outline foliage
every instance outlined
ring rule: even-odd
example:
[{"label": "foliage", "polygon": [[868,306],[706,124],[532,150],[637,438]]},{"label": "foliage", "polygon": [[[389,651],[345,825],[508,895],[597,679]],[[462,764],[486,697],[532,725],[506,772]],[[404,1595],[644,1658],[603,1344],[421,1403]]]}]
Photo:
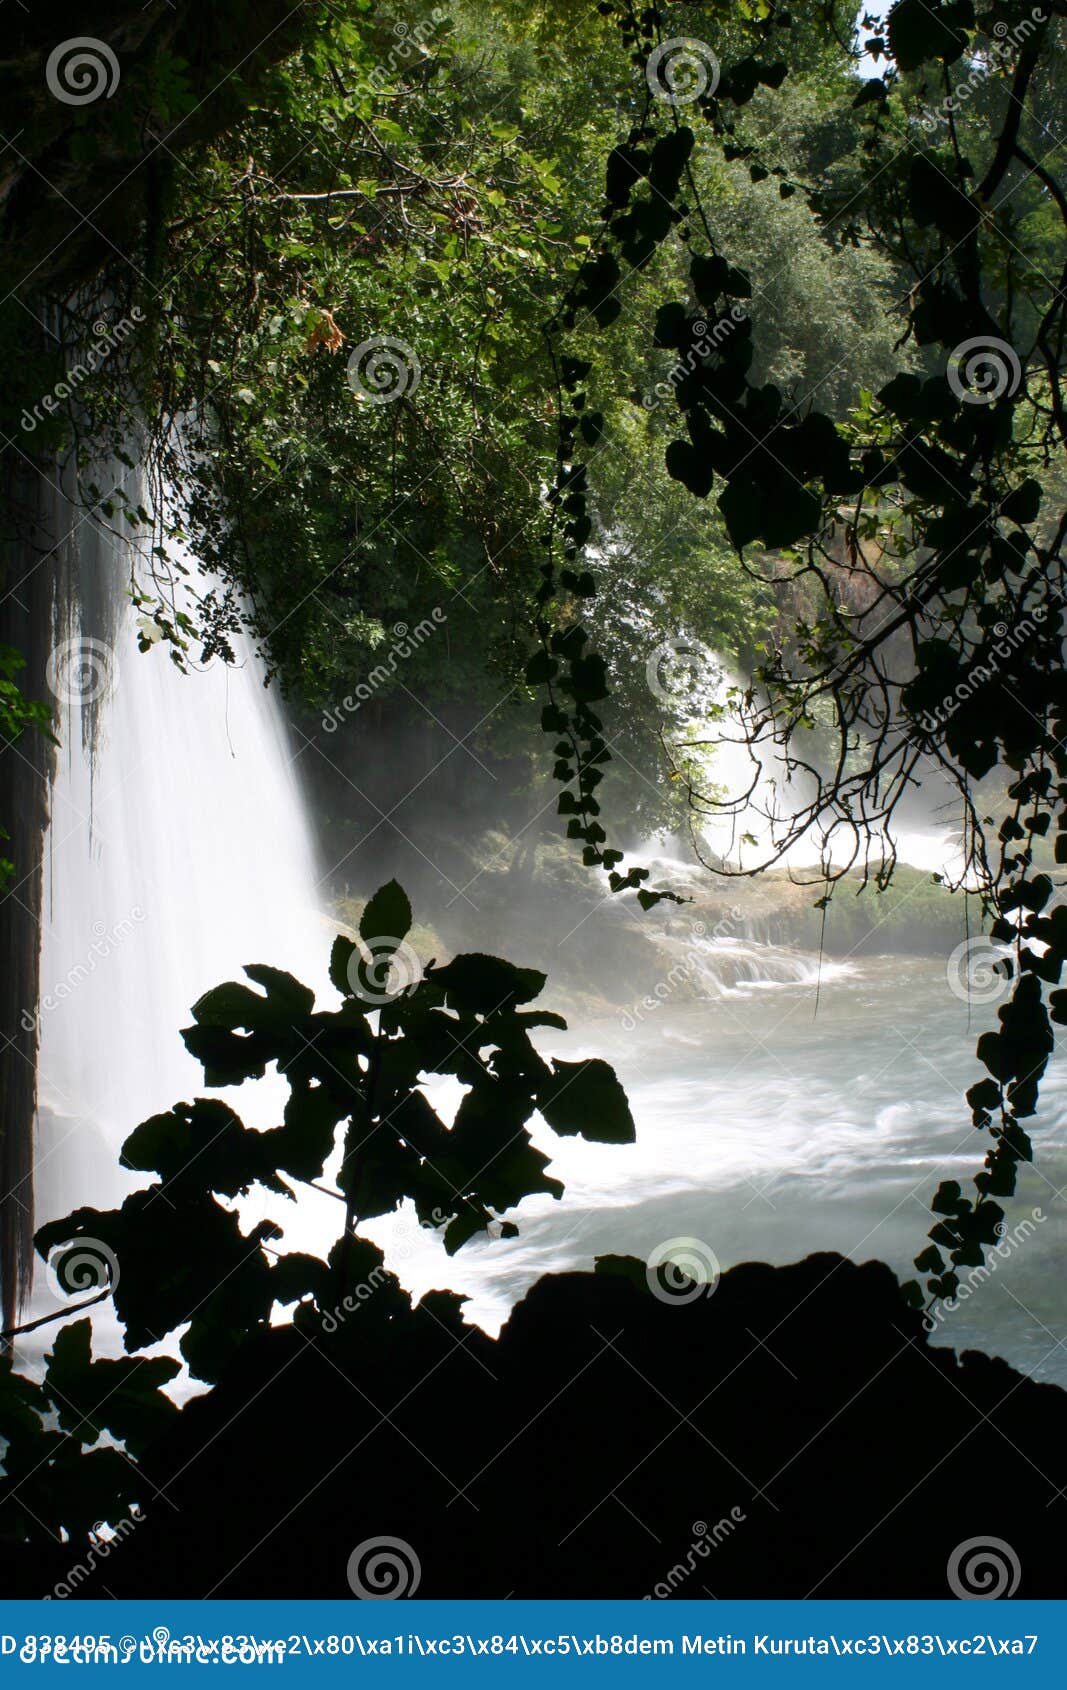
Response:
[{"label": "foliage", "polygon": [[[12,747],[26,729],[35,728],[50,735],[51,712],[46,705],[26,698],[15,678],[26,665],[20,653],[8,646],[0,644],[0,744]],[[0,857],[0,892],[11,881],[15,866],[9,859]],[[0,840],[8,837],[5,831],[0,827]]]},{"label": "foliage", "polygon": [[[38,1230],[35,1244],[66,1284],[95,1259],[107,1265],[106,1281],[129,1351],[141,1351],[182,1327],[181,1354],[194,1377],[215,1383],[247,1340],[268,1329],[275,1307],[297,1305],[292,1318],[309,1337],[364,1300],[368,1273],[392,1286],[384,1301],[405,1302],[394,1279],[381,1273],[381,1253],[356,1235],[360,1223],[412,1201],[421,1226],[439,1231],[450,1254],[480,1233],[518,1234],[512,1215],[535,1192],[559,1198],[564,1186],[546,1172],[550,1158],[532,1145],[528,1125],[535,1109],[558,1135],[616,1144],[632,1142],[635,1130],[624,1092],[609,1064],[593,1058],[573,1062],[543,1058],[531,1040],[537,1028],[566,1028],[561,1016],[529,1007],[545,985],[544,974],[473,952],[419,968],[406,941],[413,912],[395,880],[368,900],[356,939],[336,938],[329,975],[343,1002],[337,1011],[316,1009],[314,993],[290,975],[260,964],[244,969],[253,986],[227,981],[202,996],[182,1037],[213,1087],[261,1077],[272,1063],[290,1088],[281,1127],[252,1131],[218,1098],[183,1103],[138,1125],[123,1147],[122,1166],[157,1177],[112,1212],[83,1208]],[[14,1373],[6,1360],[0,1373],[0,1433],[8,1442],[0,1500],[17,1536],[33,1536],[34,1521],[79,1535],[139,1498],[135,1458],[179,1411],[161,1389],[181,1368],[170,1357],[93,1361],[87,1318],[62,1328],[40,1384]],[[239,1201],[267,1193],[295,1200],[299,1185],[327,1192],[344,1210],[338,1237],[325,1257],[278,1250],[283,1229],[269,1220],[242,1232]],[[457,1080],[464,1093],[450,1126],[445,1124],[422,1088],[435,1075]]]},{"label": "foliage", "polygon": [[[163,167],[129,263],[105,261],[91,289],[51,302],[65,346],[91,344],[94,314],[106,322],[142,307],[143,323],[27,442],[42,449],[74,438],[84,454],[84,498],[102,501],[140,543],[142,605],[181,662],[197,649],[227,658],[235,623],[249,617],[281,681],[301,700],[327,710],[386,659],[396,630],[442,610],[441,637],[424,641],[377,695],[395,717],[411,710],[412,689],[438,711],[449,699],[479,699],[495,748],[532,754],[537,743],[520,678],[529,650],[528,602],[537,590],[542,489],[552,472],[545,438],[556,395],[542,330],[568,271],[596,228],[594,186],[631,91],[620,87],[615,32],[595,9],[465,0],[444,16],[421,5],[378,15],[353,2],[304,21],[301,53],[256,68],[226,126]],[[682,270],[665,248],[640,274],[609,342],[610,377],[595,398],[605,425],[591,476],[596,534],[610,545],[592,566],[612,586],[593,613],[613,674],[606,723],[624,769],[658,765],[663,714],[633,654],[679,628],[729,654],[750,654],[779,621],[778,591],[736,570],[719,513],[695,508],[661,464],[671,406],[642,403],[666,369],[626,328]],[[869,330],[855,320],[854,299],[832,286],[815,219],[792,204],[794,258],[765,359],[782,380],[810,383]],[[392,404],[378,404],[351,389],[346,362],[362,345],[384,334],[404,343],[420,375]],[[732,164],[707,189],[734,205],[769,287],[782,232],[746,198],[748,178]],[[803,97],[791,119],[790,145],[810,151],[811,107],[838,51],[814,23],[804,27]],[[682,788],[627,772],[624,798],[643,830],[681,823]],[[220,586],[189,604],[185,543],[218,572]],[[146,427],[153,485],[139,487],[130,435],[133,409]],[[85,110],[82,127],[109,154],[114,102]],[[118,486],[102,484],[99,447],[108,437],[130,463]],[[29,376],[34,400],[64,372]],[[183,489],[184,509],[164,494],[164,481]]]},{"label": "foliage", "polygon": [[[758,371],[753,281],[718,244],[698,183],[696,130],[646,73],[680,26],[679,12],[610,4],[647,89],[641,111],[607,161],[604,234],[579,271],[554,325],[559,336],[617,320],[623,282],[673,236],[689,255],[685,290],[658,306],[652,341],[673,354],[680,376],[671,386],[686,431],[666,445],[667,471],[701,501],[713,493],[742,568],[776,553],[815,594],[815,610],[769,652],[746,699],[750,743],[775,742],[816,795],[790,815],[770,859],[814,829],[824,840],[827,889],[858,860],[885,885],[893,867],[892,815],[925,763],[956,783],[965,815],[966,872],[988,895],[994,940],[1013,947],[1017,986],[977,1050],[990,1075],[968,1093],[975,1123],[993,1138],[972,1201],[951,1181],[935,1197],[934,1246],[917,1258],[932,1297],[954,1292],[957,1267],[981,1261],[1031,1144],[1020,1122],[1034,1114],[1056,1020],[1067,1020],[1067,992],[1042,999],[1067,960],[1067,931],[1050,876],[1034,871],[1034,840],[1058,828],[1057,861],[1067,861],[1067,702],[1062,665],[1064,516],[1041,517],[1053,454],[1067,443],[1059,349],[1067,323],[1064,291],[1043,266],[1053,206],[1067,224],[1067,196],[1040,153],[1058,5],[1037,18],[1009,6],[1004,26],[1019,26],[993,133],[955,121],[949,68],[994,38],[969,5],[939,8],[901,0],[888,19],[889,72],[850,94],[865,131],[858,166],[796,177],[788,162],[769,162],[744,119],[758,89],[777,91],[790,71],[781,51],[794,20],[772,4],[739,8],[748,39],[739,43],[721,6],[703,14],[723,29],[720,73],[690,107],[724,162],[745,161],[753,185],[775,178],[783,201],[802,189],[831,246],[866,240],[914,273],[901,337],[914,345],[920,371],[903,366],[840,427],[829,413],[791,403]],[[618,872],[622,854],[608,844],[595,791],[609,756],[597,710],[608,691],[606,666],[586,628],[559,614],[561,600],[593,598],[597,584],[580,560],[592,534],[588,461],[603,420],[586,407],[591,358],[560,349],[561,410],[552,549],[540,595],[542,648],[527,676],[550,691],[542,726],[555,738],[561,813],[616,892],[639,884],[646,871]],[[997,829],[998,862],[992,867],[974,784],[999,764],[1008,771],[1013,811]],[[929,66],[942,78],[948,115],[934,138],[913,114]],[[830,707],[836,751],[823,765],[802,758],[795,735],[824,719]],[[713,811],[716,800],[689,789],[695,810]],[[641,889],[643,904],[666,894]]]},{"label": "foliage", "polygon": [[[144,257],[159,298],[124,370],[144,410],[156,485],[148,508],[133,485],[106,492],[153,560],[156,622],[180,660],[192,633],[177,610],[186,530],[222,583],[197,608],[204,651],[227,656],[234,623],[248,613],[281,675],[313,703],[329,703],[380,651],[396,622],[446,605],[449,636],[417,654],[429,697],[496,687],[528,653],[527,601],[536,595],[539,647],[524,674],[529,690],[541,689],[567,831],[615,892],[634,891],[645,909],[664,897],[609,839],[601,809],[606,764],[664,728],[631,650],[647,618],[759,659],[744,705],[752,742],[776,744],[813,791],[775,839],[772,860],[803,834],[827,845],[826,888],[855,864],[885,887],[894,869],[893,818],[907,789],[930,771],[955,784],[965,821],[966,879],[988,899],[994,939],[1014,949],[1016,992],[978,1052],[990,1075],[970,1092],[975,1122],[993,1138],[973,1199],[943,1187],[933,1254],[919,1258],[935,1296],[982,1250],[1011,1191],[1064,996],[1058,986],[1067,936],[1036,842],[1056,836],[1055,861],[1067,861],[1061,554],[1067,519],[1054,512],[1067,417],[1060,385],[1064,300],[1057,247],[1067,199],[1041,148],[1063,101],[1050,72],[1064,6],[1051,3],[1042,23],[1015,0],[994,11],[900,0],[871,49],[886,71],[859,86],[849,55],[850,8],[819,5],[788,12],[770,0],[669,9],[610,0],[589,10],[468,0],[447,23],[423,17],[406,36],[356,3],[329,9],[293,56],[245,89],[233,123],[163,181],[143,221]],[[652,56],[682,32],[715,38],[715,83],[681,106],[648,73]],[[404,342],[395,404],[346,379],[338,356],[388,334]],[[991,824],[978,781],[1006,773],[1012,811]],[[672,788],[699,817],[722,806],[678,767]],[[158,98],[188,109],[187,67],[171,63]],[[620,26],[634,74],[620,89],[605,19]],[[65,299],[62,319],[74,344],[89,302]],[[606,191],[597,233],[585,181],[595,170]],[[555,462],[546,464],[543,425],[559,400]],[[237,1028],[198,1028],[232,1057]],[[126,264],[99,277],[132,299]],[[673,802],[656,795],[641,820],[663,822]],[[583,78],[554,75],[578,45]],[[952,91],[964,77],[978,89],[965,109]],[[180,488],[180,510],[161,498],[164,475]],[[992,362],[976,371],[966,349],[981,342]],[[536,539],[546,526],[549,556],[538,577]]]}]

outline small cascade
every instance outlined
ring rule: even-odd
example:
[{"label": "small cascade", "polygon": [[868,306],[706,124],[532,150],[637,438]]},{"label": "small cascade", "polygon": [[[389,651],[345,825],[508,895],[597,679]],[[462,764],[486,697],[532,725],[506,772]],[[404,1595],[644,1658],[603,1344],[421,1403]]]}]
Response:
[{"label": "small cascade", "polygon": [[[57,700],[58,739],[45,862],[41,957],[39,1100],[36,1181],[38,1223],[82,1203],[111,1207],[135,1181],[117,1168],[118,1149],[137,1122],[203,1090],[202,1072],[180,1040],[191,1006],[204,991],[256,961],[286,968],[316,987],[324,974],[328,936],[316,907],[317,868],[285,724],[250,641],[235,637],[236,667],[218,661],[183,675],[161,643],[142,653],[129,589],[138,564],[133,549],[90,517],[68,505],[67,529],[49,680]],[[231,1100],[251,1125],[273,1124],[271,1088],[247,1086]],[[39,1274],[32,1313],[47,1312],[56,1302]],[[185,557],[191,582],[203,586],[194,559]]]},{"label": "small cascade", "polygon": [[670,991],[677,988],[679,997],[712,999],[751,996],[757,992],[788,988],[811,988],[847,977],[855,969],[851,963],[758,940],[743,934],[717,934],[700,931],[701,924],[696,923],[686,935],[665,935],[661,942],[668,964],[664,971],[664,986]]}]

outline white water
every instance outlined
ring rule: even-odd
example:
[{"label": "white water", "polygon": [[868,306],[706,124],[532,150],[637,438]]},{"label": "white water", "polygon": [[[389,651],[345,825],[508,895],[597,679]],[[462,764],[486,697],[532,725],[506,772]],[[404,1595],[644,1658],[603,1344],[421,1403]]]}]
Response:
[{"label": "white water", "polygon": [[[973,1074],[974,1033],[939,964],[880,958],[834,963],[763,941],[742,926],[706,932],[681,919],[667,944],[687,987],[624,1017],[544,1039],[557,1054],[600,1054],[614,1060],[631,1096],[638,1132],[635,1146],[613,1149],[536,1133],[567,1188],[562,1204],[536,1199],[520,1209],[518,1240],[474,1241],[452,1262],[407,1211],[365,1229],[387,1246],[387,1261],[414,1292],[449,1285],[469,1294],[468,1314],[492,1330],[540,1273],[591,1264],[596,1253],[628,1251],[645,1258],[663,1240],[684,1235],[704,1240],[725,1267],[740,1259],[795,1260],[816,1248],[887,1259],[904,1276],[930,1222],[927,1201],[940,1177],[969,1178],[981,1155],[960,1099]],[[322,980],[330,930],[316,911],[314,852],[280,714],[248,644],[237,641],[240,666],[180,676],[163,649],[137,652],[133,610],[122,599],[130,559],[84,527],[78,535],[84,611],[70,635],[110,645],[109,684],[91,710],[64,709],[49,842],[44,942],[38,1210],[41,1220],[85,1202],[111,1208],[134,1181],[117,1171],[117,1149],[137,1121],[203,1090],[202,1075],[177,1036],[197,996],[254,960],[288,968],[317,989]],[[1048,1219],[969,1309],[946,1328],[942,1342],[978,1344],[1049,1377],[1064,1377],[1060,1305],[1051,1291],[1067,1262],[1067,1236],[1056,1188],[1067,1186],[1067,1079],[1058,1064],[1046,1087],[1045,1134],[1010,1218],[1043,1203]],[[336,1205],[310,1192],[300,1205],[261,1205],[284,1224],[288,1248],[324,1249],[337,1233]],[[282,1087],[270,1080],[245,1086],[231,1099],[250,1125],[276,1125]],[[100,1349],[116,1351],[122,1339],[102,1306],[94,1322]],[[41,1275],[31,1315],[61,1307]],[[458,1100],[445,1085],[434,1095],[444,1117]],[[32,1341],[37,1354],[48,1344],[48,1327]],[[812,1021],[815,986],[823,1007]]]},{"label": "white water", "polygon": [[[748,682],[715,653],[696,641],[680,640],[668,644],[657,670],[650,664],[650,679],[662,700],[674,709],[677,727],[670,740],[679,765],[685,765],[703,800],[693,818],[702,851],[736,869],[751,870],[766,863],[797,870],[843,865],[856,859],[857,832],[840,821],[815,821],[798,837],[792,838],[792,818],[811,804],[816,795],[813,777],[801,769],[790,769],[784,752],[768,727],[753,738],[750,725],[752,712],[744,703]],[[900,861],[958,882],[964,868],[960,827],[951,823],[914,825],[899,816],[892,825],[892,844]],[[889,852],[889,841],[873,838],[866,847],[873,865]]]},{"label": "white water", "polygon": [[[275,693],[264,688],[262,665],[245,638],[234,639],[238,667],[216,662],[183,676],[162,644],[138,651],[134,608],[126,593],[132,559],[129,550],[83,521],[74,540],[80,585],[73,627],[62,631],[88,660],[70,698],[59,698],[58,757],[48,837],[41,964],[40,1111],[36,1179],[38,1221],[85,1203],[111,1208],[136,1181],[117,1170],[118,1148],[137,1122],[203,1090],[202,1071],[179,1039],[193,1002],[206,990],[257,961],[288,969],[315,987],[324,974],[330,933],[316,910],[316,867],[313,846]],[[276,1125],[277,1087],[244,1087],[239,1106],[249,1125]],[[60,1306],[39,1273],[32,1315]]]},{"label": "white water", "polygon": [[[975,1076],[974,1039],[995,1017],[994,1007],[969,1010],[948,988],[943,962],[887,956],[862,959],[832,981],[822,977],[818,1018],[811,985],[782,983],[776,992],[710,996],[706,1003],[664,1003],[633,1027],[624,1017],[588,1023],[573,1035],[545,1034],[543,1048],[568,1059],[596,1054],[613,1062],[630,1098],[638,1136],[631,1147],[601,1147],[539,1129],[534,1138],[566,1186],[562,1199],[532,1198],[517,1212],[518,1239],[473,1241],[449,1262],[438,1240],[418,1229],[411,1209],[365,1228],[385,1248],[387,1263],[417,1295],[433,1287],[453,1286],[469,1298],[465,1317],[495,1332],[518,1297],[546,1272],[590,1271],[598,1254],[623,1253],[645,1260],[667,1240],[696,1239],[725,1269],[741,1261],[794,1262],[817,1250],[889,1262],[902,1280],[915,1276],[912,1261],[932,1223],[929,1202],[940,1180],[954,1178],[966,1189],[986,1149],[961,1098]],[[1067,1060],[1056,1058],[1043,1085],[1033,1167],[1021,1169],[1017,1195],[1004,1203],[1010,1236],[1024,1222],[1024,1231],[937,1331],[933,1342],[1000,1355],[1024,1372],[1067,1385],[1067,1337],[1062,1298],[1067,1249]]]}]

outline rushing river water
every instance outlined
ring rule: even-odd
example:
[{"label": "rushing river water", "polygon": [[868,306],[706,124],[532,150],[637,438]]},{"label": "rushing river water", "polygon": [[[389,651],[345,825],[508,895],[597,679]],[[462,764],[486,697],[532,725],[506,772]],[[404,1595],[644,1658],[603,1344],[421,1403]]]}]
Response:
[{"label": "rushing river water", "polygon": [[[411,1223],[380,1223],[370,1230],[388,1246],[387,1260],[413,1290],[447,1283],[469,1294],[468,1317],[494,1329],[517,1297],[544,1272],[590,1268],[597,1254],[628,1253],[644,1259],[667,1240],[688,1236],[709,1248],[724,1269],[745,1259],[787,1263],[819,1250],[836,1250],[858,1261],[881,1258],[905,1278],[932,1222],[928,1204],[940,1179],[957,1179],[965,1190],[984,1153],[985,1137],[972,1127],[962,1093],[977,1075],[973,1041],[995,1011],[967,1009],[948,988],[944,963],[895,957],[867,958],[822,979],[817,1016],[812,986],[756,983],[705,1003],[662,1007],[629,1032],[615,1019],[587,1023],[579,1037],[554,1035],[544,1045],[559,1054],[600,1054],[613,1061],[629,1093],[638,1132],[633,1147],[603,1147],[541,1133],[539,1145],[554,1154],[553,1172],[567,1184],[562,1200],[530,1199],[516,1241],[472,1242],[452,1262]],[[998,1354],[1029,1374],[1067,1385],[1067,1338],[1063,1293],[1067,1263],[1067,1061],[1053,1062],[1034,1129],[1035,1167],[1023,1171],[1016,1197],[1006,1203],[1008,1233],[992,1270],[941,1324],[936,1342]]]},{"label": "rushing river water", "polygon": [[[689,1239],[724,1268],[750,1258],[785,1264],[818,1249],[887,1261],[905,1278],[931,1224],[928,1202],[943,1177],[967,1184],[985,1152],[985,1138],[971,1127],[962,1092],[978,1075],[973,1043],[996,1006],[969,1009],[949,987],[945,963],[888,957],[831,963],[734,933],[718,939],[702,929],[694,963],[691,938],[676,941],[691,1002],[673,984],[663,1001],[543,1037],[547,1052],[609,1058],[627,1087],[637,1125],[636,1145],[612,1148],[537,1134],[566,1190],[561,1202],[534,1198],[521,1207],[517,1240],[472,1240],[453,1261],[408,1211],[366,1227],[411,1291],[450,1286],[468,1295],[467,1317],[495,1331],[519,1296],[544,1272],[591,1267],[598,1253],[647,1257],[670,1240]],[[85,1202],[111,1208],[134,1181],[117,1170],[118,1147],[137,1121],[203,1089],[199,1070],[177,1037],[193,999],[253,959],[289,967],[318,988],[330,936],[319,915],[312,835],[292,773],[283,722],[249,642],[238,641],[243,667],[182,678],[161,651],[135,653],[124,553],[87,528],[73,563],[82,578],[65,644],[90,654],[100,696],[69,702],[53,794],[42,962],[40,1117],[37,1162],[40,1219]],[[1067,1061],[1055,1061],[1046,1081],[1035,1136],[1036,1166],[1023,1172],[994,1269],[940,1325],[936,1341],[998,1353],[1028,1373],[1067,1384],[1064,1191],[1067,1186]],[[337,1232],[337,1204],[314,1194],[266,1209],[284,1226],[287,1247],[325,1253]],[[230,1098],[249,1126],[275,1125],[286,1088],[269,1079]],[[93,1312],[99,1348],[115,1353],[122,1338],[107,1308]],[[57,1306],[55,1291],[40,1274],[30,1314],[45,1315]],[[37,1360],[51,1337],[46,1327],[22,1351]],[[433,1096],[446,1115],[459,1099],[444,1085]]]}]

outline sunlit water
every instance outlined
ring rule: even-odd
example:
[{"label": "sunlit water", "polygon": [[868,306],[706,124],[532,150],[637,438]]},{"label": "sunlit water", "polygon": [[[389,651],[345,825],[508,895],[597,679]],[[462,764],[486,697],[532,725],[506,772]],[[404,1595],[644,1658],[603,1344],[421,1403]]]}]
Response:
[{"label": "sunlit water", "polygon": [[[965,1190],[986,1149],[985,1136],[972,1127],[962,1093],[977,1075],[974,1038],[994,1014],[988,1007],[969,1013],[948,989],[944,964],[888,957],[867,959],[821,984],[817,1017],[811,985],[759,985],[701,1004],[663,1006],[628,1033],[617,1020],[588,1023],[579,1039],[555,1034],[546,1047],[568,1056],[599,1053],[613,1061],[629,1092],[638,1131],[633,1147],[603,1147],[537,1134],[567,1192],[559,1202],[535,1198],[523,1206],[519,1239],[471,1243],[452,1261],[408,1221],[371,1228],[382,1241],[395,1236],[387,1257],[413,1289],[450,1284],[468,1293],[467,1317],[494,1329],[517,1297],[545,1271],[591,1268],[597,1254],[626,1253],[646,1259],[669,1238],[699,1239],[725,1268],[747,1259],[786,1263],[818,1250],[837,1250],[859,1262],[879,1257],[907,1278],[930,1225],[929,1200],[941,1179],[957,1179]],[[1035,1162],[1006,1206],[1008,1234],[993,1270],[942,1324],[935,1341],[997,1353],[1028,1373],[1067,1385],[1067,1336],[1063,1292],[1067,1262],[1067,1063],[1055,1062],[1044,1087],[1041,1113],[1034,1127]],[[1013,1244],[1017,1224],[1031,1221]]]},{"label": "sunlit water", "polygon": [[[35,1174],[37,1223],[83,1205],[111,1209],[140,1180],[118,1168],[119,1147],[137,1122],[203,1090],[202,1070],[179,1039],[196,998],[254,961],[288,969],[314,986],[324,980],[330,933],[319,913],[315,856],[278,698],[263,686],[263,667],[247,639],[235,639],[236,667],[217,661],[182,675],[161,642],[143,654],[137,647],[136,611],[127,594],[131,553],[85,521],[78,526],[76,567],[81,581],[70,627],[60,630],[60,650],[69,654],[56,669],[59,747],[46,843],[41,972],[39,1100]],[[255,1127],[276,1125],[279,1082],[226,1095]],[[37,1319],[64,1304],[40,1270],[25,1318]],[[120,1337],[106,1309],[93,1316],[100,1343],[113,1350]],[[45,1327],[22,1346],[31,1359],[47,1346],[50,1329]]]},{"label": "sunlit water", "polygon": [[[517,1240],[475,1240],[450,1261],[437,1238],[419,1231],[410,1212],[366,1227],[412,1292],[450,1286],[468,1295],[467,1317],[495,1331],[517,1298],[544,1272],[591,1267],[597,1254],[628,1253],[644,1259],[670,1239],[692,1238],[724,1268],[747,1259],[789,1263],[817,1249],[886,1260],[905,1277],[931,1223],[928,1202],[941,1178],[968,1183],[985,1150],[961,1095],[978,1074],[973,1042],[994,1008],[967,1009],[949,988],[944,964],[887,957],[833,963],[731,933],[701,935],[697,967],[686,961],[685,990],[706,993],[705,1001],[682,1001],[682,991],[541,1041],[550,1053],[601,1055],[614,1062],[633,1102],[637,1144],[610,1148],[535,1132],[567,1190],[561,1202],[535,1198],[521,1207]],[[139,655],[114,556],[82,539],[83,559],[112,610],[101,626],[74,631],[95,638],[105,625],[115,652],[91,760],[78,710],[67,710],[53,802],[45,912],[38,1193],[41,1219],[86,1202],[110,1208],[134,1182],[117,1171],[118,1147],[138,1120],[202,1090],[200,1071],[177,1037],[195,997],[254,960],[289,968],[321,991],[330,932],[318,911],[314,854],[280,713],[252,650],[239,645],[240,668],[180,677],[161,648]],[[1029,1217],[1031,1226],[939,1330],[937,1341],[1000,1354],[1026,1372],[1067,1383],[1063,1292],[1067,1254],[1062,1189],[1067,1186],[1067,1063],[1053,1064],[1034,1134],[1038,1159],[1008,1206],[1009,1237]],[[247,1225],[268,1211],[286,1227],[286,1246],[326,1252],[337,1231],[339,1205],[310,1193],[300,1204],[241,1208]],[[286,1090],[274,1076],[230,1096],[249,1125],[276,1125]],[[93,1314],[98,1348],[115,1353],[122,1336],[106,1307]],[[63,1306],[41,1275],[30,1315]],[[21,1350],[31,1363],[49,1344],[47,1327]],[[446,1084],[433,1094],[446,1117],[459,1099]],[[693,929],[678,941],[679,959],[692,959]]]}]

